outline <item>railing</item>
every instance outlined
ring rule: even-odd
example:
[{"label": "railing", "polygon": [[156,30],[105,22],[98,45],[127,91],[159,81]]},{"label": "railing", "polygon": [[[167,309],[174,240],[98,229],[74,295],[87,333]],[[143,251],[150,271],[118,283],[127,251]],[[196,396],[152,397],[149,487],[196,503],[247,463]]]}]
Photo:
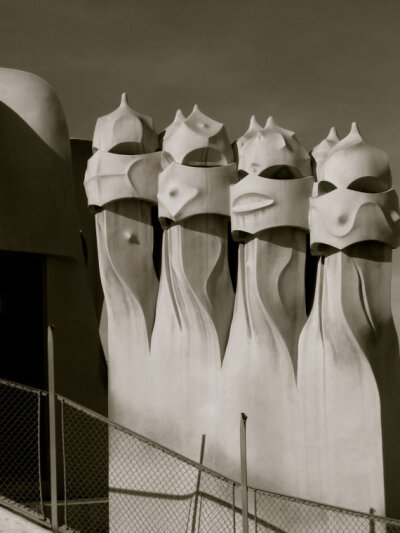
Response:
[{"label": "railing", "polygon": [[44,435],[42,418],[47,398],[47,392],[6,381],[0,379],[0,503],[6,507],[10,507],[36,521],[47,523],[44,508],[42,475],[43,449],[42,440]]},{"label": "railing", "polygon": [[[43,391],[0,380],[0,504],[19,512],[53,530],[86,533],[160,532],[165,533],[206,533],[242,532],[241,488],[239,484],[146,438],[116,424],[101,416],[63,397],[56,394],[58,495],[58,528],[50,523],[50,478],[48,412],[49,395]],[[252,533],[312,533],[321,532],[400,533],[400,521],[317,503],[248,487],[248,531]]]}]

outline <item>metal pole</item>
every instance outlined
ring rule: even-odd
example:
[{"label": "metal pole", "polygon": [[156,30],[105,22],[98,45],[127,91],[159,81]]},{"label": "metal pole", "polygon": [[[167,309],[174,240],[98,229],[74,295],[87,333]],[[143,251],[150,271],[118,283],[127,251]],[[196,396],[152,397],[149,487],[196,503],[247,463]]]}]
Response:
[{"label": "metal pole", "polygon": [[51,497],[51,519],[52,531],[57,532],[58,530],[57,482],[56,439],[56,416],[55,393],[54,364],[54,347],[53,330],[54,326],[49,325],[48,328],[48,377],[49,399],[49,422],[50,444],[50,475]]},{"label": "metal pole", "polygon": [[[374,533],[376,532],[375,525],[375,521],[372,517],[369,522],[369,533]],[[376,512],[374,508],[370,508],[369,513],[369,514],[374,515]]]},{"label": "metal pole", "polygon": [[242,515],[243,533],[249,533],[248,510],[248,495],[247,472],[247,462],[246,439],[246,423],[247,417],[245,413],[241,413],[240,428],[240,443],[241,465],[241,483],[242,505]]},{"label": "metal pole", "polygon": [[[195,497],[194,502],[193,518],[192,523],[192,533],[195,533],[196,528],[196,524],[198,504],[199,494],[201,483],[201,469],[199,469],[198,474]],[[205,442],[206,436],[204,433],[202,436],[200,455],[200,459],[199,463],[202,465],[203,464],[205,447]]]}]

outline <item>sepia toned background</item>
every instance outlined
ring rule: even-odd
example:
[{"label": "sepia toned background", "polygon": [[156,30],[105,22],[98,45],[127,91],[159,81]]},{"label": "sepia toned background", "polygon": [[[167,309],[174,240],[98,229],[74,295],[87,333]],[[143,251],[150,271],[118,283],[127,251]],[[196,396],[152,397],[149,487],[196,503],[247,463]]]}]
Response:
[{"label": "sepia toned background", "polygon": [[[128,91],[131,105],[139,111],[152,116],[161,131],[172,119],[178,107],[188,114],[195,102],[203,111],[226,124],[231,140],[237,138],[247,127],[250,115],[255,114],[261,123],[272,113],[280,124],[296,131],[301,141],[308,150],[325,136],[333,124],[344,137],[353,119],[357,121],[363,134],[369,142],[382,148],[389,154],[395,186],[400,190],[400,3],[396,0],[251,0],[247,2],[243,0],[0,0],[0,65],[34,72],[51,83],[62,101],[72,137],[91,138],[96,117],[117,107],[121,91]],[[393,308],[396,325],[400,328],[400,253],[394,252]]]}]

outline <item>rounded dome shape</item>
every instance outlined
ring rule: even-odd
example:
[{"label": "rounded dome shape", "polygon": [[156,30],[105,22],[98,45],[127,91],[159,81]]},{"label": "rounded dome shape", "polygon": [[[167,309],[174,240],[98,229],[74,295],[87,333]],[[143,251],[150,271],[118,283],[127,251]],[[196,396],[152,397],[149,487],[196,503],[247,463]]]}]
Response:
[{"label": "rounded dome shape", "polygon": [[276,168],[282,166],[289,167],[297,171],[304,177],[311,175],[310,158],[307,152],[297,139],[294,132],[285,129],[276,124],[271,116],[264,129],[254,133],[245,143],[242,147],[239,154],[239,169],[249,173],[260,175],[272,167]]},{"label": "rounded dome shape", "polygon": [[1,139],[0,164],[0,249],[81,257],[80,244],[73,187],[69,137],[64,115],[59,99],[49,84],[39,77],[27,72],[0,68],[0,135]]},{"label": "rounded dome shape", "polygon": [[370,145],[362,138],[355,122],[353,124],[350,133],[343,139],[333,147],[327,156],[317,179],[331,182],[337,187],[347,187],[360,178],[373,178],[380,181],[379,191],[391,188],[391,175],[388,158],[385,152],[375,147]]},{"label": "rounded dome shape", "polygon": [[99,117],[96,123],[93,138],[93,149],[108,152],[120,153],[127,155],[149,153],[156,151],[159,145],[158,139],[158,135],[154,128],[152,119],[135,111],[129,106],[126,93],[122,93],[121,102],[119,107],[105,116]]},{"label": "rounded dome shape", "polygon": [[[70,149],[69,136],[65,118],[61,104],[52,87],[43,79],[31,73],[14,69],[0,68],[0,103],[13,110],[50,148],[62,158],[69,161],[70,157]],[[2,112],[0,130],[3,137],[9,135],[12,124],[7,123],[6,113]]]},{"label": "rounded dome shape", "polygon": [[175,126],[164,136],[163,145],[164,158],[171,161],[188,166],[216,166],[228,164],[234,161],[233,152],[225,128],[223,124],[212,119],[201,112],[196,104],[191,114],[185,119],[179,115],[177,125]]}]

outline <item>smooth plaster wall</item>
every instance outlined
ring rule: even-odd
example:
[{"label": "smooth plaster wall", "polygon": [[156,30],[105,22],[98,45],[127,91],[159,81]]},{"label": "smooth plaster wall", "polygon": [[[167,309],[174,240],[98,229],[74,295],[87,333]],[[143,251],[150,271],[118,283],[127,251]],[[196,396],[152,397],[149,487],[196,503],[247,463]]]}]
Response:
[{"label": "smooth plaster wall", "polygon": [[72,172],[68,131],[60,102],[52,89],[43,79],[29,73],[7,69],[0,69],[0,134],[2,149],[0,160],[0,249],[6,251],[36,253],[42,254],[47,257],[46,277],[47,323],[54,324],[56,389],[59,393],[101,412],[106,413],[106,388],[100,348],[95,303],[89,291],[80,236]]}]

